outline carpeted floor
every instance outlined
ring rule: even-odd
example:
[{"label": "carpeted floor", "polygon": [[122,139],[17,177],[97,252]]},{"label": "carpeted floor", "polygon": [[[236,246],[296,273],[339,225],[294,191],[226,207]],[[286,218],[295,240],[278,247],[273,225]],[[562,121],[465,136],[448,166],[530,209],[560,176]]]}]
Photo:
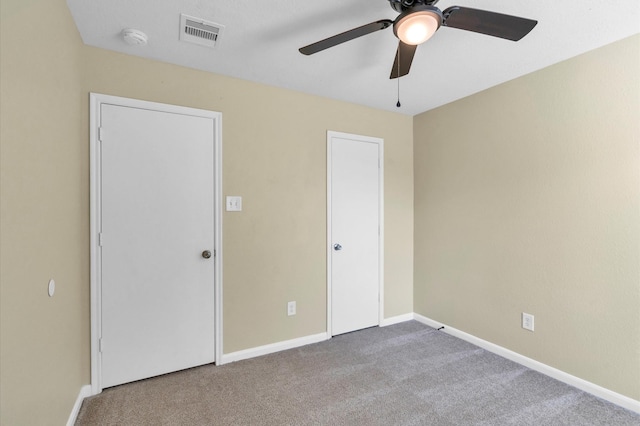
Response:
[{"label": "carpeted floor", "polygon": [[75,425],[487,425],[640,425],[640,415],[607,402],[415,321],[411,321],[383,328],[373,328],[335,337],[328,341],[222,366],[205,366],[108,389],[84,402]]}]

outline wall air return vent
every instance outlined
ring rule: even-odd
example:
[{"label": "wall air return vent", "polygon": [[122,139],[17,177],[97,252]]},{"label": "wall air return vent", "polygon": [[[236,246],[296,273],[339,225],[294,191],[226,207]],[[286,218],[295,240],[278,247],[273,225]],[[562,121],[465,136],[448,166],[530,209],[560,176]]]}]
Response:
[{"label": "wall air return vent", "polygon": [[180,16],[180,40],[213,48],[217,45],[224,26],[197,18],[182,14]]}]

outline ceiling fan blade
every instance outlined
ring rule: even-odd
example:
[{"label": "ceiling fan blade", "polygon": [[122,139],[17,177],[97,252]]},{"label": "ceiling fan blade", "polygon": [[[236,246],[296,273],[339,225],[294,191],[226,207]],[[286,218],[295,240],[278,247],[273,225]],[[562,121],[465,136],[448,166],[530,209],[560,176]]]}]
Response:
[{"label": "ceiling fan blade", "polygon": [[306,46],[299,49],[300,53],[307,55],[311,55],[326,49],[343,43],[351,40],[386,28],[393,24],[392,20],[385,19],[370,23],[350,30]]},{"label": "ceiling fan blade", "polygon": [[417,45],[409,45],[404,43],[400,40],[398,47],[395,58],[390,77],[390,79],[394,79],[408,74],[416,51]]},{"label": "ceiling fan blade", "polygon": [[481,10],[457,6],[453,6],[443,10],[444,21],[442,25],[448,27],[466,30],[515,41],[519,40],[529,33],[536,26],[537,21],[519,17]]}]

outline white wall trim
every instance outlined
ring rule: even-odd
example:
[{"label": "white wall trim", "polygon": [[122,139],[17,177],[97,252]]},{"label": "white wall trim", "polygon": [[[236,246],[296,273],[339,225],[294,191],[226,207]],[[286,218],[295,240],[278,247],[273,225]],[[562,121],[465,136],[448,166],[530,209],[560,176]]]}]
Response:
[{"label": "white wall trim", "polygon": [[332,233],[332,220],[331,216],[332,208],[332,193],[331,188],[332,166],[331,168],[332,155],[331,142],[334,137],[378,144],[379,162],[378,184],[379,186],[379,204],[378,208],[379,228],[379,251],[378,255],[379,269],[379,306],[378,325],[382,325],[384,318],[384,217],[384,140],[381,138],[365,136],[328,130],[327,135],[327,228],[327,247],[326,247],[327,259],[327,334],[332,337],[332,308],[331,304],[332,296],[332,268],[331,261],[333,248]]},{"label": "white wall trim", "polygon": [[222,262],[223,256],[222,231],[222,114],[218,112],[180,106],[119,97],[95,93],[90,93],[90,251],[90,259],[91,355],[91,394],[95,395],[102,391],[101,380],[99,342],[101,326],[101,260],[98,236],[101,222],[100,187],[100,168],[99,131],[101,123],[101,104],[107,104],[212,118],[214,123],[214,249],[216,254],[214,258],[215,337],[215,362],[222,360],[223,348],[223,314],[222,291],[223,285]]},{"label": "white wall trim", "polygon": [[442,331],[455,337],[459,338],[498,355],[555,379],[629,410],[640,413],[640,401],[638,401],[577,377],[552,367],[505,348],[433,320],[418,314],[414,314],[415,320],[429,326],[437,329],[443,327]]},{"label": "white wall trim", "polygon": [[222,355],[222,362],[217,364],[219,365],[256,357],[299,347],[328,340],[330,337],[326,332],[317,334],[270,344]]},{"label": "white wall trim", "polygon": [[409,313],[397,316],[388,318],[382,320],[380,324],[381,327],[384,327],[404,322],[409,321],[414,319],[414,314],[412,313]]},{"label": "white wall trim", "polygon": [[92,394],[91,385],[83,385],[80,390],[74,405],[67,422],[67,426],[71,426],[75,425],[76,420],[82,405],[84,398],[91,396]]}]

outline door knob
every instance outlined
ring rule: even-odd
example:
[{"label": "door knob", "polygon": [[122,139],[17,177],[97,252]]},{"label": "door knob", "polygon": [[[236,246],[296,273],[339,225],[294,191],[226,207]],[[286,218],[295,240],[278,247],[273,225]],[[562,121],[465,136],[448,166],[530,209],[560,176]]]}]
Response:
[{"label": "door knob", "polygon": [[342,250],[342,246],[339,244],[334,244],[334,249],[335,251],[339,251]]},{"label": "door knob", "polygon": [[211,256],[211,251],[207,250],[206,250],[202,252],[202,257],[206,259],[209,259]]}]

